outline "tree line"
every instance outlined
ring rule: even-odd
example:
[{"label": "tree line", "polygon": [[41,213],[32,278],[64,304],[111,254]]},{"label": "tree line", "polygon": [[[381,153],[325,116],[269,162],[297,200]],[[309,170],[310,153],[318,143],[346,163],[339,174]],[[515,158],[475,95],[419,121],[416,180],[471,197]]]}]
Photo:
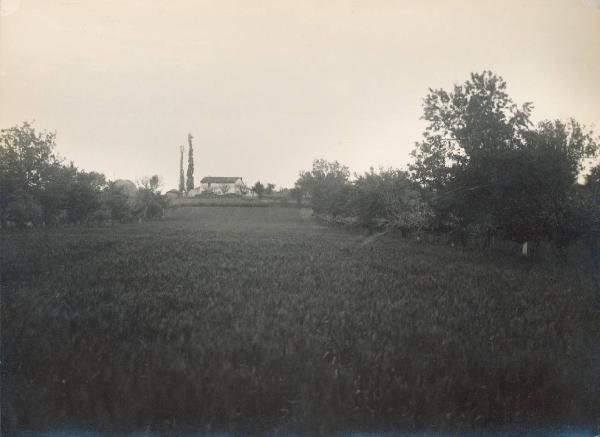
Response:
[{"label": "tree line", "polygon": [[[297,198],[309,197],[315,212],[333,217],[353,217],[359,224],[392,226],[407,232],[423,229],[449,234],[463,243],[475,238],[488,243],[495,237],[535,245],[548,240],[560,251],[576,241],[583,240],[597,247],[600,227],[600,167],[597,162],[599,141],[591,130],[572,119],[567,122],[545,120],[534,125],[531,119],[533,103],[517,105],[506,92],[506,82],[499,76],[489,71],[472,74],[464,83],[455,85],[452,90],[430,89],[423,103],[423,119],[428,123],[422,139],[416,143],[408,170],[382,169],[351,177],[348,168],[335,161],[315,160],[311,170],[301,172],[291,194]],[[591,167],[584,181],[579,181],[587,164]]]},{"label": "tree line", "polygon": [[132,186],[129,190],[115,181],[108,181],[104,175],[93,171],[89,172],[79,169],[71,162],[67,164],[55,154],[56,134],[49,132],[36,132],[31,123],[26,122],[0,131],[0,223],[2,227],[16,226],[21,227],[43,225],[76,224],[116,222],[124,223],[136,220],[156,218],[162,216],[165,202],[159,190],[160,182],[158,176],[143,178],[138,187]]},{"label": "tree line", "polygon": [[[535,245],[544,240],[551,242],[559,251],[576,241],[585,241],[593,245],[596,255],[600,231],[600,167],[598,163],[598,139],[591,130],[572,119],[567,122],[545,120],[534,125],[531,119],[533,106],[530,102],[519,106],[508,96],[506,82],[496,74],[486,71],[472,74],[464,83],[455,85],[451,90],[430,89],[423,103],[423,118],[427,123],[423,136],[412,151],[412,162],[406,171],[389,168],[372,169],[361,175],[351,175],[347,167],[335,161],[315,160],[311,170],[301,172],[293,188],[285,191],[300,204],[309,200],[316,214],[353,221],[360,225],[396,228],[406,233],[424,230],[446,234],[463,243],[473,239],[487,243],[497,238]],[[69,223],[125,222],[161,216],[166,203],[159,190],[160,181],[157,176],[143,179],[132,195],[100,173],[80,170],[71,163],[67,164],[55,154],[55,133],[36,132],[30,122],[0,130],[0,221],[3,227]],[[192,138],[189,134],[187,180],[183,168],[183,148],[180,149],[180,191],[194,188],[194,170]],[[273,194],[275,185],[257,182],[250,190],[260,197]],[[590,168],[583,183],[578,183],[587,162]]]}]

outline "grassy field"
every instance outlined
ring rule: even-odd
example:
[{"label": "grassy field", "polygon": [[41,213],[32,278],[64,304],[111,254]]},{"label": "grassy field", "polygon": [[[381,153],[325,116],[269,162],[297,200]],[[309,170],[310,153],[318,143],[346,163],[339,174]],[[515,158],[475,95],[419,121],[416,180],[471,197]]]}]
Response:
[{"label": "grassy field", "polygon": [[4,428],[45,429],[67,426],[128,429],[176,429],[189,426],[218,429],[321,431],[352,429],[462,429],[467,426],[490,428],[517,424],[593,423],[600,408],[600,349],[598,298],[586,261],[561,265],[526,262],[507,255],[468,251],[389,236],[373,239],[364,234],[318,225],[294,208],[176,208],[164,221],[111,227],[32,230],[3,234],[1,243],[2,291],[2,411]]}]

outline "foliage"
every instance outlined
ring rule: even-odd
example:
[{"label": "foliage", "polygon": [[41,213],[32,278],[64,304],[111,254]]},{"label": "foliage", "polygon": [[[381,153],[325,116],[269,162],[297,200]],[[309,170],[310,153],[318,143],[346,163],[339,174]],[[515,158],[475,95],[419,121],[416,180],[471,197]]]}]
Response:
[{"label": "foliage", "polygon": [[586,178],[585,185],[578,190],[577,197],[579,214],[577,218],[579,219],[579,229],[583,230],[581,234],[581,239],[587,243],[591,253],[594,274],[597,281],[600,283],[600,165],[595,165]]},{"label": "foliage", "polygon": [[302,171],[294,187],[300,192],[307,193],[310,198],[314,211],[318,213],[324,213],[334,215],[340,215],[348,212],[351,193],[349,182],[350,173],[348,167],[341,165],[338,161],[329,162],[323,159],[317,159],[313,162],[312,171]]},{"label": "foliage", "polygon": [[413,153],[415,161],[411,167],[415,180],[434,190],[442,190],[450,184],[455,186],[455,179],[465,177],[462,173],[479,170],[495,152],[515,149],[522,141],[523,133],[529,128],[532,103],[527,103],[519,108],[506,93],[506,81],[488,71],[481,73],[474,73],[463,85],[455,85],[453,91],[449,92],[442,89],[430,89],[424,101],[424,114],[422,118],[428,122],[422,142],[418,143]]},{"label": "foliage", "polygon": [[192,141],[193,137],[190,132],[188,135],[188,163],[187,174],[186,187],[187,191],[193,190],[195,186],[194,181],[194,165],[193,148]]},{"label": "foliage", "polygon": [[94,429],[109,423],[116,429],[177,431],[182,427],[237,427],[242,434],[263,435],[276,428],[285,433],[331,434],[333,429],[447,429],[462,435],[468,427],[492,428],[518,422],[527,427],[543,424],[595,421],[599,403],[597,346],[600,342],[597,291],[591,280],[587,263],[521,264],[501,254],[490,256],[402,239],[384,238],[365,244],[360,235],[317,225],[301,217],[294,208],[178,208],[166,221],[94,229],[64,228],[5,235],[0,241],[2,273],[2,395],[3,415],[11,415],[19,428],[54,430],[63,423]]},{"label": "foliage", "polygon": [[251,191],[253,192],[260,198],[262,198],[264,194],[265,189],[263,184],[259,181],[258,181],[252,186]]},{"label": "foliage", "polygon": [[167,199],[162,195],[159,189],[162,183],[158,175],[151,175],[153,176],[143,178],[136,197],[137,215],[139,217],[149,219],[153,219],[162,218],[165,209],[168,205]]},{"label": "foliage", "polygon": [[268,195],[272,195],[274,192],[276,185],[272,183],[267,183],[264,189],[264,193]]},{"label": "foliage", "polygon": [[37,132],[29,122],[24,122],[20,125],[0,130],[0,192],[4,194],[22,191],[34,196],[43,190],[48,182],[50,170],[61,163],[54,153],[56,133]]},{"label": "foliage", "polygon": [[180,164],[179,185],[179,192],[184,194],[185,190],[185,182],[183,166],[183,154],[184,150],[183,146],[181,146],[180,151]]},{"label": "foliage", "polygon": [[377,173],[373,168],[363,175],[356,175],[355,180],[350,180],[348,168],[336,162],[328,162],[324,160],[315,160],[312,171],[302,172],[294,187],[289,193],[299,204],[305,196],[309,197],[314,211],[327,221],[338,223],[357,223],[367,226],[380,225],[401,229],[404,233],[428,227],[432,214],[431,209],[422,196],[420,186],[410,180],[406,172],[393,169],[380,169]]},{"label": "foliage", "polygon": [[393,169],[380,169],[377,173],[372,167],[369,172],[358,176],[353,183],[353,200],[352,205],[356,215],[363,224],[370,225],[377,219],[384,219],[388,226],[399,228],[405,232],[422,229],[429,226],[432,214],[429,206],[422,198],[420,187],[409,179],[409,175],[405,172]]},{"label": "foliage", "polygon": [[55,134],[46,132],[36,133],[34,129],[28,122],[0,131],[0,181],[2,197],[2,221],[5,225],[9,221],[21,226],[27,223],[39,224],[43,223],[54,224],[61,222],[80,223],[100,207],[99,195],[106,183],[103,175],[93,172],[86,172],[78,169],[72,164],[64,166],[54,153],[55,143]]},{"label": "foliage", "polygon": [[581,222],[577,217],[583,213],[581,202],[578,200],[580,188],[577,183],[577,178],[585,158],[592,156],[596,153],[596,143],[591,133],[573,119],[569,124],[545,121],[524,134],[525,143],[521,148],[496,157],[495,162],[497,173],[491,195],[494,200],[492,211],[498,227],[502,234],[516,241],[538,240],[547,239],[559,247],[564,247],[576,239],[582,233]]},{"label": "foliage", "polygon": [[72,181],[67,197],[66,211],[68,219],[71,223],[81,223],[93,213],[101,208],[100,198],[101,192],[106,186],[106,181],[104,175],[99,173],[94,172],[76,171],[75,175]]},{"label": "foliage", "polygon": [[442,89],[431,90],[424,100],[424,119],[428,122],[423,141],[417,144],[413,153],[414,161],[410,168],[414,179],[435,194],[435,207],[439,222],[454,223],[461,227],[484,223],[494,226],[494,220],[490,218],[490,210],[496,206],[493,190],[495,179],[506,170],[497,165],[496,158],[510,151],[518,150],[523,141],[523,136],[530,124],[529,119],[532,106],[529,102],[519,108],[506,93],[506,81],[487,70],[480,74],[474,72],[468,81],[461,85],[455,85],[453,91],[447,92]]},{"label": "foliage", "polygon": [[11,194],[8,198],[4,199],[6,202],[2,209],[2,219],[3,223],[11,223],[18,227],[22,227],[41,224],[43,218],[41,205],[30,195],[22,191],[19,191]]},{"label": "foliage", "polygon": [[530,102],[518,107],[507,94],[505,80],[488,71],[478,74],[472,74],[470,80],[448,92],[441,89],[431,90],[424,102],[424,119],[428,122],[423,141],[417,144],[413,152],[412,177],[430,192],[438,229],[469,233],[474,229],[489,235],[498,234],[520,242],[547,239],[562,247],[572,241],[579,232],[571,226],[576,209],[573,199],[577,176],[585,158],[596,155],[597,143],[592,132],[572,119],[569,123],[544,121],[534,128],[529,120],[532,107]]},{"label": "foliage", "polygon": [[149,177],[147,176],[141,179],[140,184],[139,182],[140,187],[152,193],[160,196],[160,192],[159,189],[162,185],[162,181],[158,175],[153,175]]},{"label": "foliage", "polygon": [[288,194],[291,199],[296,202],[297,206],[299,207],[301,206],[303,201],[306,200],[307,194],[302,188],[297,185],[292,188],[288,190]]},{"label": "foliage", "polygon": [[110,222],[129,222],[136,219],[161,217],[166,204],[159,190],[161,183],[157,175],[141,179],[139,190],[132,189],[133,193],[127,193],[113,183],[107,183],[104,175],[96,172],[87,172],[77,168],[72,162],[66,166],[54,153],[56,135],[45,132],[38,133],[28,122],[0,131],[0,221],[3,227],[13,225],[19,226],[73,224],[96,224]]},{"label": "foliage", "polygon": [[103,191],[101,199],[102,204],[107,211],[109,211],[111,220],[120,223],[126,223],[131,222],[134,218],[134,200],[129,197],[124,191],[122,187],[116,186],[113,182],[109,182],[105,190]]}]

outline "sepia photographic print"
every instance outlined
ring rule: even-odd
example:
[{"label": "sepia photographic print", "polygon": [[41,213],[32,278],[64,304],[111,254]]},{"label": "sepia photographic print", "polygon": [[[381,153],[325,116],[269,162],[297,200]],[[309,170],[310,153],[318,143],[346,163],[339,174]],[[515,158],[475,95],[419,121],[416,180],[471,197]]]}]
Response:
[{"label": "sepia photographic print", "polygon": [[600,437],[600,0],[0,0],[0,435],[33,437],[112,436],[557,437]]}]

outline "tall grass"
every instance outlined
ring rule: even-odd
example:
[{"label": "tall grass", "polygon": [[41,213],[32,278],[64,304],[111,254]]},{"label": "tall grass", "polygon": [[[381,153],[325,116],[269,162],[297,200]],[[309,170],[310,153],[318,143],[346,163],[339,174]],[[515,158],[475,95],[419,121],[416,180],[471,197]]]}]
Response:
[{"label": "tall grass", "polygon": [[2,283],[2,409],[4,428],[49,429],[67,424],[116,429],[176,428],[187,426],[257,430],[282,429],[326,432],[335,429],[489,428],[511,424],[591,423],[600,409],[600,346],[598,296],[586,265],[549,265],[389,237],[366,240],[364,235],[317,225],[291,208],[177,208],[165,221],[112,227],[35,230],[5,234],[1,241]]}]

